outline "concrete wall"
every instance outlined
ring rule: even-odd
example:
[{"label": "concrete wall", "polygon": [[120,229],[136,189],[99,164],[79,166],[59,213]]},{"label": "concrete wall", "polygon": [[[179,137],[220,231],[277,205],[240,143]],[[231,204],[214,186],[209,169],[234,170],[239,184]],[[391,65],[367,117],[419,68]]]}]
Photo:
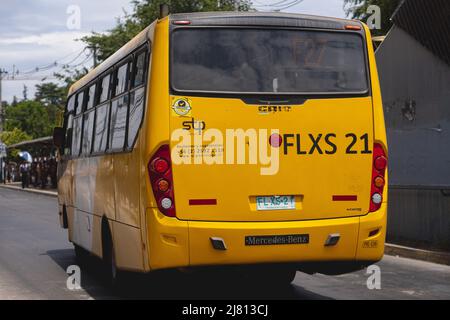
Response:
[{"label": "concrete wall", "polygon": [[398,186],[423,186],[450,187],[450,67],[417,42],[408,34],[395,26],[389,33],[386,39],[378,49],[376,55],[380,77],[389,143],[390,184]]},{"label": "concrete wall", "polygon": [[450,251],[450,193],[446,195],[440,190],[390,188],[389,193],[388,224],[387,241],[391,243],[397,243],[415,247],[442,249]]},{"label": "concrete wall", "polygon": [[450,67],[426,49],[400,28],[394,26],[376,53],[382,91],[389,146],[389,178],[390,182],[388,226],[387,239],[391,242],[422,247],[431,247],[450,250],[450,197],[444,194],[450,194]]}]

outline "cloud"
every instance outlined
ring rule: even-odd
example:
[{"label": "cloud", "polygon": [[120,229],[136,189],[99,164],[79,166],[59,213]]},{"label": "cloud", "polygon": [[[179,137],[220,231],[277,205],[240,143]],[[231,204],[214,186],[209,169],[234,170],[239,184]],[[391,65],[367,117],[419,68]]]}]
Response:
[{"label": "cloud", "polygon": [[[62,63],[68,62],[84,49],[84,44],[77,40],[93,31],[103,32],[113,27],[116,22],[116,18],[123,15],[123,9],[130,11],[131,7],[130,0],[22,0],[3,0],[0,9],[0,63],[0,68],[4,68],[11,73],[13,68],[21,72],[31,70],[36,67],[48,65],[57,60]],[[3,80],[2,100],[11,101],[14,95],[21,97],[24,83],[28,86],[28,97],[33,97],[34,87],[39,81],[19,81]],[[79,5],[81,16],[80,30],[71,30],[67,28],[67,21],[70,16],[66,9],[71,5]],[[40,73],[33,75],[33,79],[40,79],[45,74],[50,75],[60,68],[55,68],[46,73]],[[74,63],[80,62],[87,57],[82,53]],[[85,65],[90,65],[92,61],[87,61]]]}]

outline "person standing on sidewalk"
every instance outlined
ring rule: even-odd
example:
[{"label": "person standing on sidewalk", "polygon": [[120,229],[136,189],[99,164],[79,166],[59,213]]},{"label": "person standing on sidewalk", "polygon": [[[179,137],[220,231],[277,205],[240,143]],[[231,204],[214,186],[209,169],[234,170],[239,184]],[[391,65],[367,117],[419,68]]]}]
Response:
[{"label": "person standing on sidewalk", "polygon": [[20,166],[20,170],[22,185],[22,189],[27,188],[28,186],[28,167],[27,163],[22,163]]}]

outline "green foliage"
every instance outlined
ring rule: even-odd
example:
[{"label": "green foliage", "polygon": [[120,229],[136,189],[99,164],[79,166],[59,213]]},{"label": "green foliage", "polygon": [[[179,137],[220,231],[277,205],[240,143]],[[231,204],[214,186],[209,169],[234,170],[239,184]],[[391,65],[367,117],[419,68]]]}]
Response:
[{"label": "green foliage", "polygon": [[[32,136],[30,136],[21,130],[17,128],[14,128],[10,131],[4,131],[0,133],[0,140],[8,146],[11,145],[24,141],[30,140]],[[17,157],[18,155],[19,150],[15,149],[12,149],[8,150],[8,159],[13,159]]]},{"label": "green foliage", "polygon": [[64,106],[66,98],[66,93],[65,88],[58,85],[59,84],[51,83],[44,83],[36,85],[35,101],[37,101],[44,105]]},{"label": "green foliage", "polygon": [[51,135],[55,124],[57,113],[57,108],[56,106],[48,108],[39,102],[30,100],[25,100],[18,103],[14,106],[11,105],[6,107],[5,114],[6,121],[5,126],[5,131],[13,131],[17,129],[24,132],[32,138],[37,138]]},{"label": "green foliage", "polygon": [[346,12],[347,16],[351,17],[353,19],[358,19],[364,21],[371,15],[367,13],[367,8],[371,5],[376,5],[380,7],[381,11],[381,30],[372,30],[372,35],[385,35],[389,31],[392,26],[390,19],[395,10],[402,1],[403,0],[344,0]]},{"label": "green foliage", "polygon": [[126,13],[124,17],[117,20],[117,25],[105,34],[99,33],[94,33],[81,39],[90,48],[97,48],[98,60],[100,62],[105,60],[152,22],[158,18],[160,5],[165,3],[169,5],[171,13],[194,12],[219,11],[232,11],[236,10],[243,11],[248,11],[252,2],[248,0],[193,0],[189,1],[183,0],[133,0],[133,14]]},{"label": "green foliage", "polygon": [[0,141],[1,141],[7,145],[11,145],[24,141],[30,140],[32,136],[30,136],[21,130],[17,128],[15,128],[10,131],[4,131],[0,133]]}]

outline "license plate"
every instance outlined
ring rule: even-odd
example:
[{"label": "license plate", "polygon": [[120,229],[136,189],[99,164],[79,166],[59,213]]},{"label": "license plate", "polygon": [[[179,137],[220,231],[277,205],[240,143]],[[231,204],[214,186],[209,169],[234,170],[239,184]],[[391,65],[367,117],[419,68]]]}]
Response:
[{"label": "license plate", "polygon": [[257,196],[256,199],[257,206],[257,210],[290,210],[295,209],[295,197],[293,196]]}]

